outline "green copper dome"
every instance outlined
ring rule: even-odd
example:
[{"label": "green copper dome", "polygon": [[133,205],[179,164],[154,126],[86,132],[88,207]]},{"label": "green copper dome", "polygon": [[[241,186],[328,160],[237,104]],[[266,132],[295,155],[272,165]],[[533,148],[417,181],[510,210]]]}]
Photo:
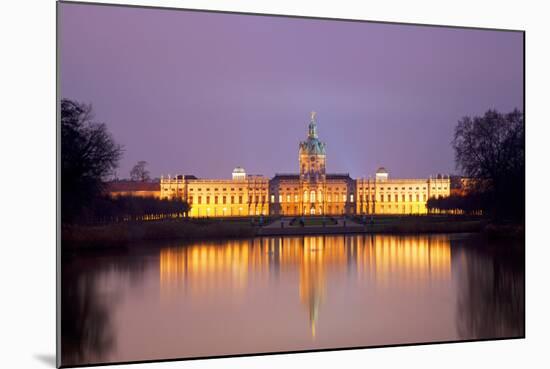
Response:
[{"label": "green copper dome", "polygon": [[325,143],[320,141],[317,134],[317,126],[315,120],[315,112],[312,112],[311,116],[311,120],[308,127],[308,135],[307,139],[299,143],[300,154],[315,155],[326,155],[326,147]]}]

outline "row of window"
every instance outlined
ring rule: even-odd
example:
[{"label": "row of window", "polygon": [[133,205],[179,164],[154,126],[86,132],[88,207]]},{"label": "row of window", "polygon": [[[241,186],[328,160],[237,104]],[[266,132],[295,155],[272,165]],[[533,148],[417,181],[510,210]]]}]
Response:
[{"label": "row of window", "polygon": [[[392,190],[392,187],[383,187],[379,188],[380,191],[384,191],[385,190],[390,191]],[[437,190],[447,190],[447,186],[443,186],[445,187],[437,187]],[[375,188],[371,186],[370,190],[374,192]],[[398,186],[393,188],[395,191],[399,190]],[[413,190],[413,187],[408,187],[408,190],[411,191]],[[406,190],[406,187],[401,187],[401,190]],[[420,190],[420,187],[415,187],[415,190]],[[364,188],[365,192],[369,190],[370,189],[368,188]],[[361,188],[359,192],[361,193],[364,191]],[[422,190],[426,190],[426,187],[422,187]],[[432,190],[436,190],[436,187],[432,187]]]},{"label": "row of window", "polygon": [[[265,189],[263,188],[248,188],[248,191],[265,191]],[[165,186],[164,191],[170,191],[170,189],[171,188],[166,187]],[[209,192],[210,190],[210,188],[205,188],[204,190],[205,192]],[[227,190],[228,189],[224,188],[223,187],[222,192],[226,192]],[[197,188],[197,191],[201,191],[204,189],[200,188]],[[216,192],[218,191],[218,188],[214,188],[213,191]],[[235,191],[235,188],[233,188],[229,189],[233,192]],[[242,192],[243,190],[243,188],[239,188],[238,190]],[[194,191],[193,187],[188,190],[190,191]],[[183,189],[181,188],[177,189],[180,191]],[[173,191],[175,191],[175,189],[171,189]]]},{"label": "row of window", "polygon": [[[395,194],[393,198],[395,202],[399,202],[401,198],[401,202],[406,202],[407,198],[405,194],[402,194],[401,197],[398,194]],[[391,194],[387,194],[385,197],[382,193],[379,199],[380,202],[388,201],[386,202],[391,202],[392,198]],[[408,202],[413,202],[413,195],[409,193],[408,198]],[[414,198],[416,199],[416,203],[420,201],[420,195],[416,194]],[[426,194],[422,194],[422,198],[425,203],[426,200]],[[375,201],[375,197],[376,196],[372,195],[372,201]],[[363,201],[363,196],[361,196],[361,201]]]},{"label": "row of window", "polygon": [[[243,204],[243,196],[238,196],[237,199],[235,196],[213,196],[213,204],[219,204],[221,199],[221,204],[227,204],[229,199],[229,204]],[[257,195],[255,196],[249,196],[249,201],[253,201],[256,203],[261,203],[259,202],[265,203],[266,199],[265,195],[261,196]],[[197,196],[197,204],[202,204],[203,196]],[[211,196],[205,196],[205,204],[210,204]],[[194,196],[189,196],[189,202],[192,203],[194,202]],[[235,202],[236,198],[238,202]]]},{"label": "row of window", "polygon": [[[318,203],[323,201],[322,193],[320,190],[317,195],[315,191],[310,191],[309,196],[307,191],[304,191],[303,198],[303,202],[309,202],[313,203],[317,201]],[[282,195],[278,195],[278,202],[281,203],[285,202],[285,197]],[[292,198],[290,194],[286,194],[286,202],[291,202]],[[347,195],[343,193],[341,198],[343,202],[347,202]],[[332,194],[329,193],[327,196],[327,202],[332,202]],[[294,202],[299,202],[298,194],[293,194]],[[339,197],[339,194],[334,194],[334,201],[337,202]],[[354,202],[354,195],[350,193],[350,202]],[[271,203],[275,203],[275,195],[271,195]]]}]

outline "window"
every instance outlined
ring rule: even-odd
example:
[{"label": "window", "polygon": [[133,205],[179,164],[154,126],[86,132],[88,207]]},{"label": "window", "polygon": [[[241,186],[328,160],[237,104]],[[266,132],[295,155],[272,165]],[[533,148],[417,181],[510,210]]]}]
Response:
[{"label": "window", "polygon": [[271,198],[271,203],[274,203],[275,201],[275,197],[272,193]]},{"label": "window", "polygon": [[231,196],[230,201],[231,204],[235,203],[234,202],[234,196]]},{"label": "window", "polygon": [[289,194],[287,194],[286,199],[287,202],[291,202],[291,198]]},{"label": "window", "polygon": [[210,196],[207,196],[206,199],[206,204],[209,204],[210,202]]},{"label": "window", "polygon": [[391,194],[387,194],[387,201],[390,202],[391,202]]},{"label": "window", "polygon": [[423,200],[425,203],[426,199],[426,194],[424,194],[423,196]]},{"label": "window", "polygon": [[198,202],[197,200],[198,204],[200,204],[202,203],[202,197],[200,196],[198,196]]},{"label": "window", "polygon": [[420,197],[418,193],[416,196],[416,200],[417,202],[420,201]]},{"label": "window", "polygon": [[283,199],[282,195],[279,195],[279,200],[278,198],[279,203],[282,203],[283,201]]},{"label": "window", "polygon": [[226,188],[223,188],[224,193],[226,190]]},{"label": "window", "polygon": [[327,196],[327,202],[331,202],[331,195],[330,192]]},{"label": "window", "polygon": [[222,204],[226,204],[226,196],[223,196],[222,202],[224,203]]},{"label": "window", "polygon": [[322,191],[319,191],[318,194],[318,201],[321,202],[322,202]]},{"label": "window", "polygon": [[394,199],[395,197],[395,202],[398,202],[399,201],[398,196],[398,194],[395,194]]},{"label": "window", "polygon": [[310,202],[315,202],[316,195],[314,190],[310,191]]},{"label": "window", "polygon": [[353,204],[354,200],[354,195],[352,194],[350,194],[350,202],[352,202]]},{"label": "window", "polygon": [[218,204],[218,196],[215,196],[214,199],[214,203],[217,204]]},{"label": "window", "polygon": [[343,194],[342,197],[343,202],[346,202],[347,201],[347,197],[346,194]]},{"label": "window", "polygon": [[412,202],[413,201],[412,196],[412,194],[409,194],[409,202]]},{"label": "window", "polygon": [[[294,202],[298,202],[298,196],[296,193],[294,196]],[[297,213],[297,210],[296,211]]]},{"label": "window", "polygon": [[380,202],[383,202],[384,200],[384,195],[381,194],[380,197]]},{"label": "window", "polygon": [[242,204],[243,202],[243,197],[241,196],[239,196],[239,204]]},{"label": "window", "polygon": [[259,195],[256,195],[255,198],[255,202],[258,203],[259,203]]},{"label": "window", "polygon": [[308,198],[307,195],[307,191],[304,191],[303,196],[303,201],[306,202],[307,202]]},{"label": "window", "polygon": [[375,195],[372,195],[372,202],[375,202]]},{"label": "window", "polygon": [[262,203],[265,203],[266,199],[266,196],[264,195],[263,194],[261,199]]},{"label": "window", "polygon": [[405,202],[405,194],[402,194],[402,201]]}]

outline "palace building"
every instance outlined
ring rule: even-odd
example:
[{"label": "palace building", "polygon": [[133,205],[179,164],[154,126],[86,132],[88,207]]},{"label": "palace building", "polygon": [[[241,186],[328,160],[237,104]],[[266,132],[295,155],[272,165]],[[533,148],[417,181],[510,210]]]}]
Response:
[{"label": "palace building", "polygon": [[439,175],[425,179],[392,179],[386,169],[380,167],[373,178],[352,179],[349,174],[326,173],[327,159],[326,144],[319,139],[315,113],[312,112],[306,139],[298,144],[299,173],[276,174],[272,179],[259,175],[248,175],[242,167],[235,168],[230,179],[201,179],[189,175],[161,178],[160,185],[160,198],[180,197],[191,205],[190,217],[224,217],[270,215],[312,215],[423,214],[427,212],[426,201],[432,197],[450,196],[450,177]]}]

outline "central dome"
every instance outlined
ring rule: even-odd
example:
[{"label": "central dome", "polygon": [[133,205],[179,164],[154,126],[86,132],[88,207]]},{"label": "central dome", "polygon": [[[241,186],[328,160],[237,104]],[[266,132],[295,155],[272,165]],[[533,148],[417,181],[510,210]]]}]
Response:
[{"label": "central dome", "polygon": [[300,150],[300,154],[313,155],[326,155],[325,143],[322,142],[318,139],[309,137],[306,141],[302,141],[299,146]]},{"label": "central dome", "polygon": [[308,138],[304,141],[300,142],[299,146],[300,150],[300,154],[311,155],[325,155],[326,153],[325,147],[326,147],[325,143],[320,141],[317,134],[317,127],[315,119],[316,115],[314,111],[311,114],[311,119],[308,128]]}]

